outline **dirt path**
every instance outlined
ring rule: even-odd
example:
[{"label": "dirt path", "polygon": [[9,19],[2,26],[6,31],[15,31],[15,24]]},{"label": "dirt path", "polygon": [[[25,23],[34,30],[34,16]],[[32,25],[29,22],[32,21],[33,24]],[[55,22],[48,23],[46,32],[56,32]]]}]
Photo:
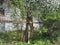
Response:
[{"label": "dirt path", "polygon": [[60,42],[54,42],[56,43],[52,44],[53,45],[60,45]]}]

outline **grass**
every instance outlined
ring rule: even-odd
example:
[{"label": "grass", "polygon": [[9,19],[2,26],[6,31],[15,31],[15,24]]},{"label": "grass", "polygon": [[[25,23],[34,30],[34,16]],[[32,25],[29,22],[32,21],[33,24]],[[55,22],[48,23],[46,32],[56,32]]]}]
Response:
[{"label": "grass", "polygon": [[[23,31],[11,31],[7,32],[0,32],[0,45],[51,45],[51,44],[55,42],[53,41],[58,41],[53,38],[48,36],[45,37],[43,34],[39,33],[39,31],[34,31],[33,37],[31,39],[30,44],[26,43],[27,42],[22,42],[21,39],[22,34],[23,36]],[[60,37],[58,38],[57,38],[60,42],[59,38],[60,39]]]}]

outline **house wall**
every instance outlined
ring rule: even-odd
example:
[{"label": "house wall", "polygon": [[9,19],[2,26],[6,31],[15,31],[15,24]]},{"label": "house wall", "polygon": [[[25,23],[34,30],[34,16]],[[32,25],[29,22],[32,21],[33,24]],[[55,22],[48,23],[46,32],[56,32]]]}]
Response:
[{"label": "house wall", "polygon": [[[4,15],[6,16],[0,16],[0,19],[7,20],[14,20],[14,18],[10,16],[13,14],[13,9],[10,8],[7,3],[3,3],[3,5],[1,6],[4,10]],[[17,24],[9,23],[0,23],[0,32],[3,31],[8,31],[13,30],[17,30],[17,27],[13,28],[15,27],[13,26]],[[21,19],[22,21],[20,14],[21,13],[19,9],[17,7],[16,9],[17,13],[15,14],[17,19],[18,17],[20,21]],[[25,30],[26,26],[26,23],[23,23],[19,24],[19,28],[20,30],[22,25],[22,30]],[[39,24],[34,23],[33,25],[35,28],[39,27]],[[38,22],[38,20],[34,20],[33,18],[33,21]],[[18,15],[18,16],[17,17],[17,15]]]}]

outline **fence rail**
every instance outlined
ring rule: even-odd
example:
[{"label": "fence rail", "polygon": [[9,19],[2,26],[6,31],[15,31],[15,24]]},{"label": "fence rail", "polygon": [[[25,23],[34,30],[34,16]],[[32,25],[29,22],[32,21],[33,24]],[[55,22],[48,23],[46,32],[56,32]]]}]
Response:
[{"label": "fence rail", "polygon": [[[23,22],[23,20],[19,21],[15,20],[0,20],[1,23],[5,22],[6,23],[29,23],[24,20]],[[38,22],[29,22],[32,23],[40,23]]]}]

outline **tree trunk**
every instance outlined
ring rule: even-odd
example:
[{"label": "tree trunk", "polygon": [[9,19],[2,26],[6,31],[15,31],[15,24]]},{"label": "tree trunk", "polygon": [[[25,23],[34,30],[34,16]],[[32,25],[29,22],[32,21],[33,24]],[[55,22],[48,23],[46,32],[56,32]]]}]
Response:
[{"label": "tree trunk", "polygon": [[[25,35],[25,42],[28,42],[29,43],[31,35],[32,35],[33,27],[33,22],[30,10],[30,7],[28,7],[27,10],[27,14],[26,25],[26,29],[24,33]],[[30,26],[30,30],[29,28]]]}]

